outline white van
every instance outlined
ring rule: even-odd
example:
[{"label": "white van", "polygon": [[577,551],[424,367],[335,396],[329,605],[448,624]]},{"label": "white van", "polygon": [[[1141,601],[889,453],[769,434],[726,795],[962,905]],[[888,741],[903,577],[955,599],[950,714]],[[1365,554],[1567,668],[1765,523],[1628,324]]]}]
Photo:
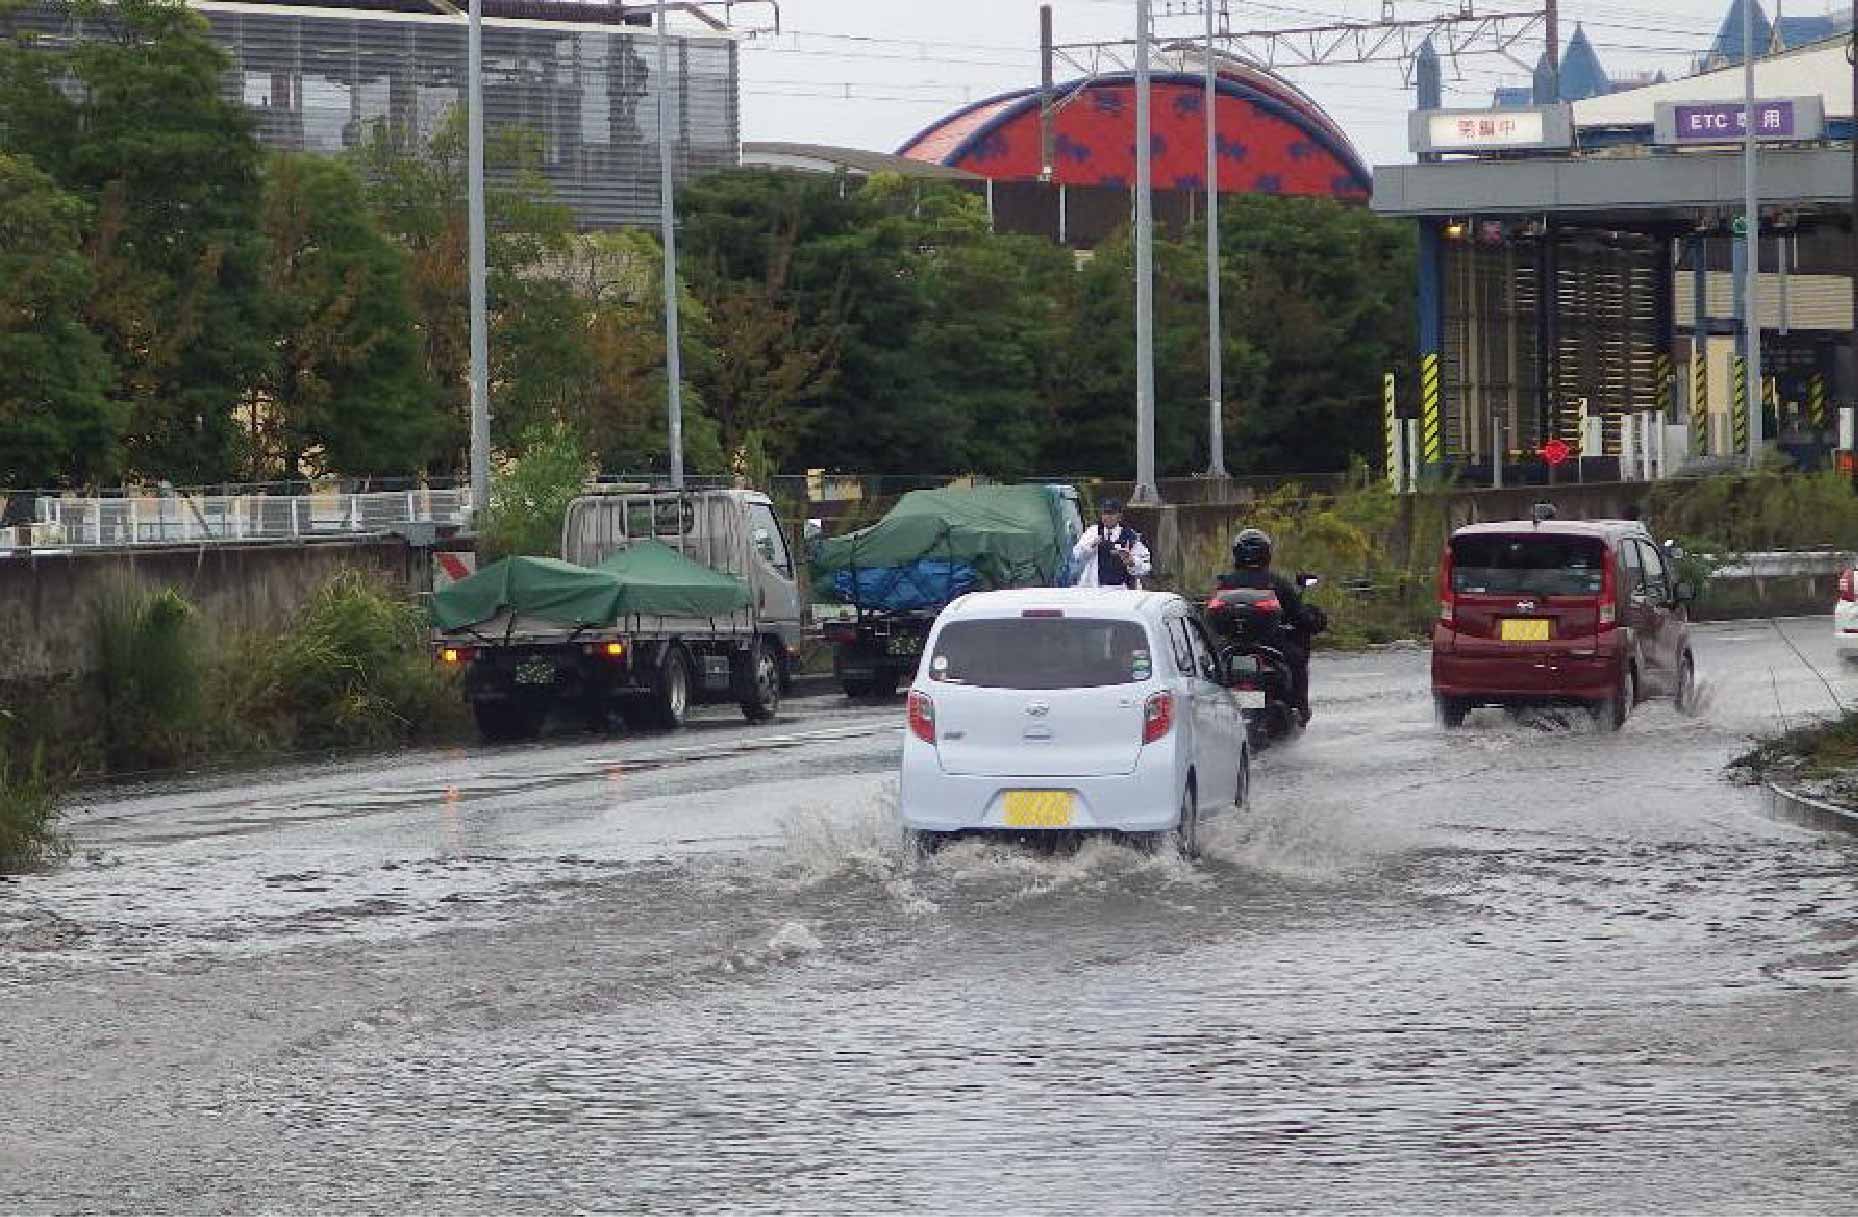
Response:
[{"label": "white van", "polygon": [[1199,820],[1248,803],[1250,761],[1244,722],[1237,702],[1221,682],[1217,656],[1190,605],[1178,595],[1113,589],[1032,589],[973,594],[957,600],[938,618],[911,686],[900,780],[900,811],[905,830],[928,849],[962,832],[1116,831],[1197,854]]}]

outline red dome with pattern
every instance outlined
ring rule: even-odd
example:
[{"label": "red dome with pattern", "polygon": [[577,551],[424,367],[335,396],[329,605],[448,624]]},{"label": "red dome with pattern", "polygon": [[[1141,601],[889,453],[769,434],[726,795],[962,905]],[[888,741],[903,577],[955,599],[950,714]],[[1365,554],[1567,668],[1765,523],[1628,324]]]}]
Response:
[{"label": "red dome with pattern", "polygon": [[[1223,74],[1218,87],[1217,133],[1221,192],[1324,196],[1358,201],[1367,199],[1372,185],[1368,170],[1338,127],[1315,104],[1287,83],[1256,72],[1242,80]],[[899,152],[905,157],[964,169],[994,180],[1035,180],[1042,171],[1039,90],[1029,89],[984,101],[952,115],[909,141]],[[1061,100],[1054,126],[1054,179],[1064,185],[1129,187],[1136,181],[1134,80],[1126,74],[1058,87],[1054,94]],[[1195,75],[1157,74],[1151,81],[1152,182],[1159,189],[1204,190],[1206,132],[1204,79]]]}]

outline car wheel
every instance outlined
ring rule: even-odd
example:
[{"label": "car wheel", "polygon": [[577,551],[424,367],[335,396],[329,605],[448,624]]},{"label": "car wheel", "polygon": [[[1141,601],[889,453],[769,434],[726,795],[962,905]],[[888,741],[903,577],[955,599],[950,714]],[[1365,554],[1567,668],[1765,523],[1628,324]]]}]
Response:
[{"label": "car wheel", "polygon": [[1695,666],[1693,657],[1686,651],[1680,662],[1675,699],[1677,711],[1684,715],[1694,715],[1697,710],[1697,698],[1695,680]]},{"label": "car wheel", "polygon": [[745,718],[752,723],[766,722],[776,717],[781,699],[780,666],[774,652],[764,643],[756,642],[747,655],[738,660],[737,676],[739,703]]},{"label": "car wheel", "polygon": [[1197,802],[1197,790],[1190,781],[1184,794],[1178,822],[1173,829],[1153,834],[1151,838],[1151,848],[1156,852],[1172,852],[1187,860],[1197,859],[1201,854],[1198,833],[1199,818]]},{"label": "car wheel", "polygon": [[674,647],[666,657],[660,669],[654,690],[653,705],[656,724],[663,729],[678,729],[684,724],[688,712],[690,689],[690,670],[689,661],[683,649]]},{"label": "car wheel", "polygon": [[1627,664],[1622,675],[1620,685],[1613,696],[1598,704],[1595,709],[1597,723],[1601,730],[1609,733],[1620,730],[1625,724],[1637,699],[1638,687],[1635,672],[1631,664]]},{"label": "car wheel", "polygon": [[919,857],[925,857],[937,854],[948,841],[948,834],[929,830],[906,829],[904,834],[905,844],[908,851]]},{"label": "car wheel", "polygon": [[1455,730],[1461,727],[1470,709],[1468,702],[1462,698],[1440,695],[1434,695],[1435,717],[1440,726],[1447,730]]}]

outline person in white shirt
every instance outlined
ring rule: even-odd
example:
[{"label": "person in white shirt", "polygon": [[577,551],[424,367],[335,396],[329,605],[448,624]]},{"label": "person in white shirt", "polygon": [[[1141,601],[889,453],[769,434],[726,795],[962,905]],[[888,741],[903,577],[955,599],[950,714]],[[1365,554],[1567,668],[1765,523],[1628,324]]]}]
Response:
[{"label": "person in white shirt", "polygon": [[1152,570],[1151,556],[1139,533],[1122,525],[1122,502],[1108,498],[1101,505],[1099,523],[1086,530],[1073,549],[1073,562],[1077,569],[1076,585],[1082,587],[1123,587],[1139,591],[1142,581]]}]

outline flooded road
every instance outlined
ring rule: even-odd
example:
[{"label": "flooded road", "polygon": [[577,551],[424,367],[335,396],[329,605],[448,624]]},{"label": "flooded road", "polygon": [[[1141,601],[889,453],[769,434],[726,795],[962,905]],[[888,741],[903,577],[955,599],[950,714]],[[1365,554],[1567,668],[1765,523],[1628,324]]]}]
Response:
[{"label": "flooded road", "polygon": [[1611,738],[1574,716],[1479,714],[1453,736],[1432,726],[1422,650],[1318,660],[1311,733],[1260,761],[1250,813],[1208,828],[1208,856],[1192,865],[1098,842],[1066,855],[965,843],[923,862],[901,850],[891,819],[899,708],[799,701],[764,728],[720,716],[680,735],[409,756],[127,791],[73,815],[81,854],[61,873],[0,884],[0,1164],[9,1210],[30,1212],[471,1213],[1847,1213],[1858,1179],[1858,843],[1765,820],[1758,795],[1721,778],[1748,735],[1858,700],[1858,675],[1833,663],[1825,620],[1708,627],[1696,636],[1706,711],[1689,720],[1654,702]]}]

